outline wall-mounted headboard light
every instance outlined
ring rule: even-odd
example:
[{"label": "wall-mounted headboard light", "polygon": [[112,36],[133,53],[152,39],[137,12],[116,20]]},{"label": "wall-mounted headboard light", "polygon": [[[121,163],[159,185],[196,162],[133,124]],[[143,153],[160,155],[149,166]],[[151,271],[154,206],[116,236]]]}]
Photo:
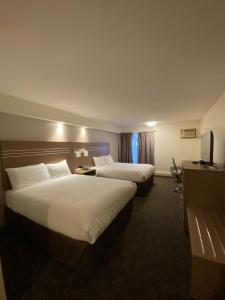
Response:
[{"label": "wall-mounted headboard light", "polygon": [[88,150],[84,149],[75,149],[74,148],[73,153],[77,158],[80,157],[84,156],[88,156]]}]

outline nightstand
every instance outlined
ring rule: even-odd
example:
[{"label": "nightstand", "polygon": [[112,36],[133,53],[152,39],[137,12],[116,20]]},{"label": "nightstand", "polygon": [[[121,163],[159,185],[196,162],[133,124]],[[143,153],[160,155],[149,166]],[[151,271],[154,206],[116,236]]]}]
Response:
[{"label": "nightstand", "polygon": [[96,170],[94,169],[88,169],[78,168],[76,169],[75,169],[73,173],[75,174],[82,175],[92,175],[92,176],[96,175]]}]

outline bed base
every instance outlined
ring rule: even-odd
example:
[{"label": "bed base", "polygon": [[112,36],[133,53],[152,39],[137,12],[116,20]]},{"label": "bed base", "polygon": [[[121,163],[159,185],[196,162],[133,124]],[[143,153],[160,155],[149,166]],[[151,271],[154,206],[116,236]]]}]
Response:
[{"label": "bed base", "polygon": [[139,196],[146,196],[150,190],[154,183],[154,175],[152,175],[144,182],[140,182],[136,183],[137,185],[137,190],[136,195]]},{"label": "bed base", "polygon": [[72,269],[85,274],[90,274],[95,270],[108,250],[112,247],[119,235],[126,226],[132,214],[133,202],[131,199],[127,205],[123,208],[107,229],[103,233],[93,245],[82,241],[76,240],[50,230],[36,223],[21,215],[14,212],[10,209],[6,207],[6,225],[18,233],[23,235],[23,237],[27,238],[38,247],[47,252],[51,256],[64,265]]}]

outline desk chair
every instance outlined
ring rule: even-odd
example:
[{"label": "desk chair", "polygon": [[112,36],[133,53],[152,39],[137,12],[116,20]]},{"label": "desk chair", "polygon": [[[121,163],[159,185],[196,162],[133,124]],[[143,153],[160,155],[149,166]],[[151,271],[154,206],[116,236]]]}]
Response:
[{"label": "desk chair", "polygon": [[176,192],[181,192],[183,191],[182,176],[182,172],[181,168],[178,168],[175,162],[175,160],[173,157],[172,160],[173,166],[170,167],[171,174],[174,179],[177,184],[178,182],[178,184],[175,190],[173,191]]}]

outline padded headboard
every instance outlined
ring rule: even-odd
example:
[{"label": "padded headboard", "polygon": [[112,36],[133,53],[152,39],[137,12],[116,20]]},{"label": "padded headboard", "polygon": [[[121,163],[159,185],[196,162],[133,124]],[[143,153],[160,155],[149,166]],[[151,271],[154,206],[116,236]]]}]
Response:
[{"label": "padded headboard", "polygon": [[[69,142],[55,142],[33,141],[2,141],[0,144],[2,182],[3,190],[6,190],[11,188],[5,169],[8,168],[18,167],[41,163],[41,162],[48,163],[55,163],[60,161],[66,159],[71,171],[80,165],[85,165],[92,166],[94,165],[92,157],[97,156],[106,155],[110,153],[109,143],[91,143]],[[76,158],[74,154],[73,155],[73,150],[84,149],[88,150],[88,156],[84,157]]]}]

